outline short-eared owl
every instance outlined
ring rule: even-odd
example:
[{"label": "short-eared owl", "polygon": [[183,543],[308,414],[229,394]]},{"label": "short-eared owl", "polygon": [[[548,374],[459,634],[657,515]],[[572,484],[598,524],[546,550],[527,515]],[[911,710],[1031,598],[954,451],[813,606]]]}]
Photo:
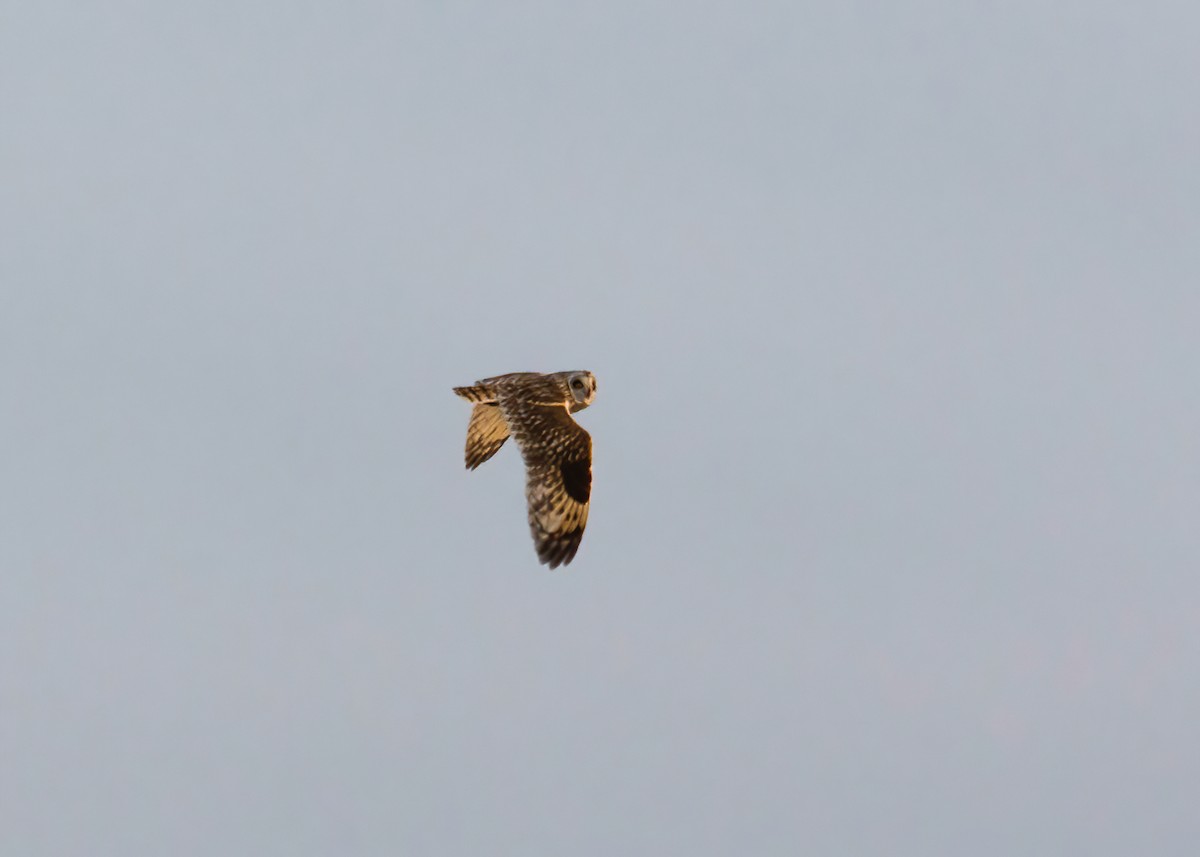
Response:
[{"label": "short-eared owl", "polygon": [[453,388],[455,393],[474,404],[467,432],[465,455],[467,469],[475,469],[498,451],[510,434],[515,437],[525,463],[528,519],[539,560],[552,568],[569,563],[575,555],[587,523],[591,483],[591,437],[569,415],[590,406],[596,391],[596,380],[590,371],[574,371],[549,374],[515,373],[479,380],[473,386]]}]

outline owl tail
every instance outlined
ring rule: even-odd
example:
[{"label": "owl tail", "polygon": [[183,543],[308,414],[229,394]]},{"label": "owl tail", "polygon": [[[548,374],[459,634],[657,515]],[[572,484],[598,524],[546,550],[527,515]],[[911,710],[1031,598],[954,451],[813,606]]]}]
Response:
[{"label": "owl tail", "polygon": [[459,396],[473,403],[486,403],[495,401],[495,396],[482,386],[470,386],[466,387],[457,387],[453,388],[454,392]]}]

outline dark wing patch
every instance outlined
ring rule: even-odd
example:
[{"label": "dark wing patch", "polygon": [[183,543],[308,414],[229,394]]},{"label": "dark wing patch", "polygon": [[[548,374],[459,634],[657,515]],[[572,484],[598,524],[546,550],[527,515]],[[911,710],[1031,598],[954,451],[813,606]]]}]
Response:
[{"label": "dark wing patch", "polygon": [[560,474],[565,491],[576,503],[585,504],[589,501],[591,482],[591,469],[590,460],[573,460],[560,463]]}]

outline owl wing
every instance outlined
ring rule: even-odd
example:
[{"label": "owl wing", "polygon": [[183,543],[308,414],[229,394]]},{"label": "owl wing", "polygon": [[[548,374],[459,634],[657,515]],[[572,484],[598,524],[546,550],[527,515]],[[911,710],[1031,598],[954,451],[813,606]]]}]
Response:
[{"label": "owl wing", "polygon": [[468,427],[465,451],[466,468],[473,470],[494,455],[509,437],[509,429],[498,405],[494,402],[477,404],[474,406]]},{"label": "owl wing", "polygon": [[539,560],[552,568],[570,563],[578,548],[588,519],[591,480],[591,436],[571,418],[564,403],[539,403],[503,394],[499,396],[500,409],[520,448],[526,467],[526,493],[529,523]]}]

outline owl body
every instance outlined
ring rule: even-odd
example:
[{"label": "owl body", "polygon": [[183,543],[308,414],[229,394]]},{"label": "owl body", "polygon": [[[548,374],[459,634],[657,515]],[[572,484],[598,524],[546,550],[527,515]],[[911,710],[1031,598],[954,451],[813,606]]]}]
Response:
[{"label": "owl body", "polygon": [[515,438],[526,467],[526,492],[528,519],[539,560],[552,568],[569,563],[577,551],[587,520],[590,502],[591,474],[591,437],[569,415],[588,407],[594,399],[597,381],[590,371],[549,373],[513,373],[483,379],[468,387],[453,388],[457,395],[475,404],[468,427],[465,455],[467,469],[474,469],[494,455],[511,435]]}]

